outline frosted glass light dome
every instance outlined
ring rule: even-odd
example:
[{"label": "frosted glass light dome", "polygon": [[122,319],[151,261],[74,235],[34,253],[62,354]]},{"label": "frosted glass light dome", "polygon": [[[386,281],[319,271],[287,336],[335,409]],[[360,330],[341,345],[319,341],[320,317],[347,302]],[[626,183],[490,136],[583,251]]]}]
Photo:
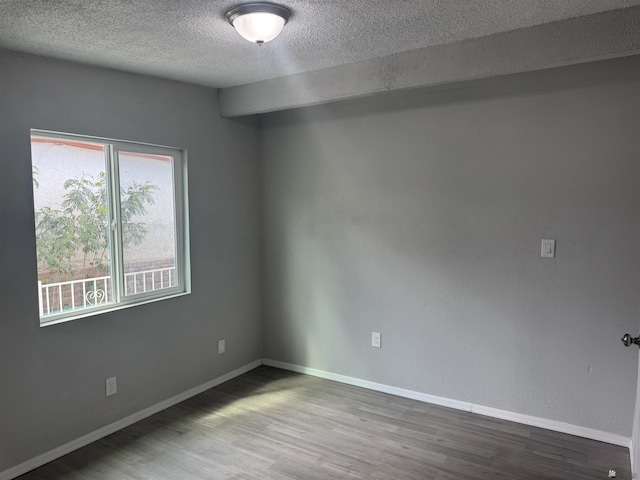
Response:
[{"label": "frosted glass light dome", "polygon": [[272,40],[280,34],[291,15],[291,11],[284,7],[278,5],[266,3],[250,3],[232,9],[226,13],[226,18],[236,29],[241,36],[250,41],[260,45],[264,43]]}]

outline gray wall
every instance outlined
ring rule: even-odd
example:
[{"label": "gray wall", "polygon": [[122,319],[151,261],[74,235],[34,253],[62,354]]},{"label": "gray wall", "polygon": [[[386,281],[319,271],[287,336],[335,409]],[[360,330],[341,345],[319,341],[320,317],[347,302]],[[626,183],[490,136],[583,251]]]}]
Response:
[{"label": "gray wall", "polygon": [[[44,452],[262,357],[260,313],[257,125],[255,120],[231,121],[219,117],[216,90],[0,51],[0,472]],[[29,128],[37,128],[175,146],[188,149],[193,294],[40,329],[38,318]],[[104,392],[106,377],[118,377],[118,395],[106,399]],[[217,356],[216,341],[226,337],[227,352]]]},{"label": "gray wall", "polygon": [[[261,116],[261,150],[263,154],[265,357],[426,393],[630,436],[635,402],[637,352],[622,348],[621,334],[638,329],[640,166],[640,63],[637,57],[474,82],[429,92],[414,91]],[[557,258],[540,258],[540,239],[556,238]],[[382,332],[382,349],[371,348],[371,331]]]}]

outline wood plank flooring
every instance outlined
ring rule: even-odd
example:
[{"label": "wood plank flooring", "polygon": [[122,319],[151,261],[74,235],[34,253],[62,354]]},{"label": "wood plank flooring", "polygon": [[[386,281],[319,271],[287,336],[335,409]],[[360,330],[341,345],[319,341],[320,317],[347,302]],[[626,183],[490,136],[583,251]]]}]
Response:
[{"label": "wood plank flooring", "polygon": [[610,468],[617,469],[617,479],[630,479],[629,454],[625,448],[423,403],[300,374],[263,366],[146,419],[20,477],[24,480],[80,479],[85,480],[216,479],[259,480],[393,479],[397,480],[500,479],[527,480],[606,479]]}]

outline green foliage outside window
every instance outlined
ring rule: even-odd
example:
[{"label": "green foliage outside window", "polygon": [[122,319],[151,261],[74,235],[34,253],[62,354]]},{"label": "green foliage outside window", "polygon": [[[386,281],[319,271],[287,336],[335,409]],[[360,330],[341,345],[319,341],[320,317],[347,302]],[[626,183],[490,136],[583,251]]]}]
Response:
[{"label": "green foliage outside window", "polygon": [[[87,174],[80,178],[67,179],[64,184],[65,193],[60,204],[42,207],[35,212],[36,223],[37,253],[39,272],[50,272],[49,282],[72,280],[78,274],[85,276],[87,271],[106,273],[108,268],[107,262],[109,249],[108,238],[107,182],[105,172],[100,172],[97,178]],[[121,191],[121,210],[123,245],[139,245],[143,240],[147,232],[144,222],[135,222],[135,217],[146,214],[146,206],[154,204],[153,192],[159,188],[148,182],[141,184],[135,182]],[[39,187],[34,174],[34,187]]]}]

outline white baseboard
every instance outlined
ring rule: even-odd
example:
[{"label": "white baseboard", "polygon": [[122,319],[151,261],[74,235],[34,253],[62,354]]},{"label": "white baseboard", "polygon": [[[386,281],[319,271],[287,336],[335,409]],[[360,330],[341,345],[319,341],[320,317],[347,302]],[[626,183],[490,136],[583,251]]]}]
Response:
[{"label": "white baseboard", "polygon": [[269,366],[306,374],[347,384],[411,399],[433,404],[466,411],[471,411],[472,404],[465,402],[450,399],[386,385],[356,378],[301,366],[268,359],[264,359],[263,364]]},{"label": "white baseboard", "polygon": [[168,408],[249,371],[261,365],[263,361],[259,359],[206,383],[188,390],[108,425],[61,446],[47,452],[0,473],[0,480],[10,480],[63,456],[91,443],[137,422],[143,419]]},{"label": "white baseboard", "polygon": [[360,379],[324,371],[269,359],[264,359],[262,364],[306,374],[339,382],[429,403],[514,422],[546,429],[629,448],[631,443],[631,438],[616,434],[561,422],[479,405],[395,387]]},{"label": "white baseboard", "polygon": [[558,421],[493,408],[473,404],[471,412],[495,418],[502,419],[567,434],[611,444],[628,448],[630,447],[631,438],[621,435]]}]

